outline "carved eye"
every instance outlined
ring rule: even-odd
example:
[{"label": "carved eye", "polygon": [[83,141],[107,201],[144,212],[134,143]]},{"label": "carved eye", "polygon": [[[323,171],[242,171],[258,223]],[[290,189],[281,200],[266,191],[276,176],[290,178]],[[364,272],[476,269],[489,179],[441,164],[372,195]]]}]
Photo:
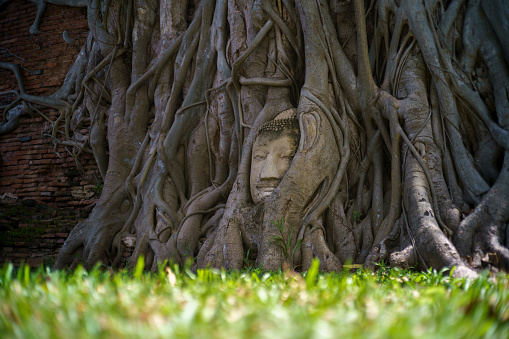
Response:
[{"label": "carved eye", "polygon": [[257,161],[261,161],[265,159],[266,159],[266,154],[262,153],[255,153],[253,157],[253,160]]},{"label": "carved eye", "polygon": [[281,153],[281,157],[284,158],[292,159],[295,155],[295,152],[292,150],[286,150]]}]

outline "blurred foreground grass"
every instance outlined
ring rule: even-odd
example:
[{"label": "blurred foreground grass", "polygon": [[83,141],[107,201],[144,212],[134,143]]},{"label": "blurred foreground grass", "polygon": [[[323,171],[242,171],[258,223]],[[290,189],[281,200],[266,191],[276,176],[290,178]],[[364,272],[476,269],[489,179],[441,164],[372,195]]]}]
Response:
[{"label": "blurred foreground grass", "polygon": [[133,272],[125,271],[113,272],[98,267],[88,272],[80,268],[73,272],[50,271],[46,267],[31,271],[27,266],[16,269],[9,265],[0,268],[0,338],[156,338],[160,337],[197,338],[306,338],[373,337],[409,338],[413,337],[474,338],[484,337],[509,338],[509,275],[490,277],[483,275],[478,280],[458,280],[434,271],[424,273],[382,268],[376,273],[361,270],[336,274],[317,274],[317,261],[310,271],[303,275],[283,272],[265,273],[255,270],[240,272],[229,272],[214,270],[202,270],[194,274],[186,268],[159,269],[158,274],[143,272],[140,264]]}]

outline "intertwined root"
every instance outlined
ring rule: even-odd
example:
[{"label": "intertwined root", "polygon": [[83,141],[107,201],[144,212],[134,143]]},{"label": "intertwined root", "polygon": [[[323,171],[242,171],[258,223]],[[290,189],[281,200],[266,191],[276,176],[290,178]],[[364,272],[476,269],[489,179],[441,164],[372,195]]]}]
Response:
[{"label": "intertwined root", "polygon": [[[21,91],[19,100],[59,108],[62,116],[54,123],[54,139],[76,149],[87,149],[95,155],[104,183],[103,195],[87,221],[76,226],[58,257],[58,268],[79,262],[119,264],[123,237],[136,235],[135,258],[144,255],[148,269],[167,259],[182,263],[197,256],[197,266],[241,268],[249,250],[249,261],[273,270],[284,265],[307,269],[313,257],[319,257],[323,270],[339,270],[345,261],[369,265],[385,259],[396,265],[430,267],[459,266],[454,274],[475,275],[463,260],[479,268],[483,262],[508,270],[507,225],[509,218],[508,153],[500,169],[500,151],[509,147],[509,122],[507,48],[499,44],[503,37],[484,15],[498,19],[490,1],[425,2],[414,0],[372,2],[367,11],[362,0],[348,2],[296,1],[203,0],[198,3],[163,0],[101,1],[68,0],[67,5],[87,5],[91,32],[62,90],[49,99],[34,98]],[[288,108],[297,108],[301,131],[300,147],[279,187],[261,206],[254,206],[249,191],[249,175],[252,146],[259,127]],[[90,120],[89,140],[76,144],[80,126],[75,121]],[[277,220],[286,220],[279,234],[271,224]],[[272,240],[279,235],[286,247],[281,248]],[[37,2],[41,14],[46,1]]]},{"label": "intertwined root", "polygon": [[509,271],[509,257],[507,229],[509,220],[509,152],[505,152],[505,158],[503,167],[497,180],[489,192],[484,198],[480,205],[467,217],[461,222],[454,236],[453,240],[455,245],[462,257],[468,258],[472,265],[476,267],[481,267],[489,265],[501,268],[506,271]]}]

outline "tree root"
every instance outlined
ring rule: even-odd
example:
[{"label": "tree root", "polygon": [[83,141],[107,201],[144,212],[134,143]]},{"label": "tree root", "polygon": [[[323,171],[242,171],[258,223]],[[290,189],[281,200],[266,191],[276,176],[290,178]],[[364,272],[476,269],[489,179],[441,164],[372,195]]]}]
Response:
[{"label": "tree root", "polygon": [[[509,147],[508,82],[507,54],[497,29],[482,16],[483,9],[496,19],[493,6],[477,1],[385,1],[373,2],[366,13],[363,0],[330,4],[326,1],[278,1],[203,0],[199,3],[162,0],[119,1],[81,0],[34,0],[39,9],[32,31],[36,32],[46,2],[88,6],[90,36],[59,92],[45,99],[26,94],[18,67],[0,62],[14,73],[21,88],[5,111],[0,133],[15,128],[31,104],[53,107],[60,111],[50,136],[54,142],[74,146],[73,153],[91,150],[104,180],[104,192],[88,221],[76,225],[58,256],[56,267],[120,263],[124,235],[136,236],[137,244],[131,261],[145,256],[145,269],[156,269],[160,261],[169,260],[180,263],[197,254],[196,269],[209,266],[239,269],[248,261],[266,269],[293,268],[308,270],[314,257],[320,258],[322,271],[339,271],[347,260],[370,267],[383,260],[400,267],[439,268],[457,266],[454,276],[476,276],[463,260],[469,258],[474,267],[494,266],[508,271],[509,159],[507,149],[501,171],[499,150]],[[249,184],[252,149],[259,127],[289,107],[297,109],[301,133],[298,151],[278,187],[257,205],[253,205]],[[471,112],[483,126],[461,121]],[[356,52],[347,44],[349,35],[355,38]],[[350,24],[351,30],[341,35],[337,32]],[[461,222],[462,214],[473,207],[473,211]],[[279,230],[271,222],[284,222]]]},{"label": "tree root", "polygon": [[[509,191],[509,152],[505,151],[505,156],[504,165],[500,174],[497,180],[489,192],[484,198],[480,205],[466,218],[460,224],[452,239],[455,245],[462,257],[473,257],[472,249],[479,247],[485,253],[495,253],[498,257],[498,266],[507,271],[509,270],[509,253],[508,248],[504,247],[505,229],[509,220],[509,198],[507,194]],[[482,244],[478,247],[476,243]]]}]

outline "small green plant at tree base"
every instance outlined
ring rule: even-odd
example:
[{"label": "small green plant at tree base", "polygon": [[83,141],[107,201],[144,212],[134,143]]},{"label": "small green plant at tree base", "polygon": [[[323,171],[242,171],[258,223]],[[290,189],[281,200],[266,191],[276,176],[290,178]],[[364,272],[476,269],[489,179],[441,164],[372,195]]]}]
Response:
[{"label": "small green plant at tree base", "polygon": [[353,213],[353,217],[356,222],[360,222],[361,221],[362,213],[358,212],[354,210]]},{"label": "small green plant at tree base", "polygon": [[96,183],[96,185],[95,185],[93,190],[96,195],[101,195],[103,190],[103,183]]},{"label": "small green plant at tree base", "polygon": [[253,265],[249,260],[250,249],[248,249],[246,253],[246,255],[244,259],[244,267],[247,271],[251,271],[253,269]]},{"label": "small green plant at tree base", "polygon": [[[293,232],[293,224],[290,228],[290,233],[288,239],[289,240],[285,240],[284,235],[284,217],[279,221],[275,222],[271,220],[271,221],[276,227],[279,232],[280,233],[272,238],[274,242],[278,244],[283,251],[286,259],[291,263],[293,262],[294,255],[296,251],[301,245],[302,239],[298,239],[292,251],[291,248],[291,243]],[[291,249],[291,254],[290,252]]]}]

